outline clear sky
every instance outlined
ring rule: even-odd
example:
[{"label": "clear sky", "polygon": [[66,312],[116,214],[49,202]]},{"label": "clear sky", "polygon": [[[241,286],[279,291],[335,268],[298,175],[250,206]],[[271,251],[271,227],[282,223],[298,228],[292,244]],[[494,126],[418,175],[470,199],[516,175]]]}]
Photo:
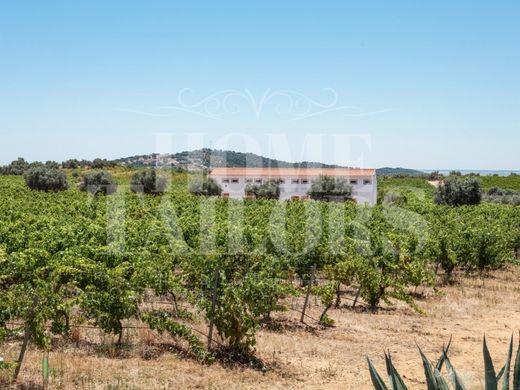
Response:
[{"label": "clear sky", "polygon": [[520,169],[520,1],[360,1],[318,2],[262,1],[253,6],[241,2],[107,1],[0,1],[0,164],[21,156],[29,160],[106,157],[113,158],[161,151],[178,151],[195,146],[222,147],[243,151],[248,150],[288,160],[306,159],[369,166],[401,166],[413,168]]}]

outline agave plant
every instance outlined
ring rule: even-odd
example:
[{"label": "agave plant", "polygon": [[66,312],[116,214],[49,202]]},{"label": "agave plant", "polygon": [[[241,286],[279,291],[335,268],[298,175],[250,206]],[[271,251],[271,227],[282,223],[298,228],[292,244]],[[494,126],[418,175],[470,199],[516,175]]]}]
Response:
[{"label": "agave plant", "polygon": [[[451,343],[451,339],[447,346],[443,346],[442,355],[434,366],[418,346],[422,361],[428,390],[449,390],[451,384],[453,389],[458,390],[465,390],[466,388],[453,366],[448,356],[448,351]],[[513,385],[511,389],[510,385],[510,379],[511,365],[513,350],[513,337],[511,337],[506,362],[500,371],[496,373],[487,345],[485,336],[484,335],[483,345],[485,390],[498,390],[498,382],[502,380],[501,390],[520,390],[520,343],[517,350],[513,375]],[[385,353],[385,357],[386,367],[391,386],[387,386],[369,358],[367,358],[370,374],[373,385],[376,390],[407,390],[407,387],[393,364],[390,353]],[[445,364],[449,379],[445,379],[440,372]]]}]

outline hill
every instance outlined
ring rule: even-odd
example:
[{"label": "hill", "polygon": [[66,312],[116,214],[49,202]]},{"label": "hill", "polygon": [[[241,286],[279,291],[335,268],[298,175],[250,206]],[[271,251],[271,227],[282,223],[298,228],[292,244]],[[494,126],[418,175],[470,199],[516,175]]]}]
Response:
[{"label": "hill", "polygon": [[404,176],[419,177],[428,175],[425,172],[417,170],[398,167],[399,168],[384,167],[382,168],[378,168],[377,171],[377,175],[380,176]]},{"label": "hill", "polygon": [[211,167],[265,167],[282,168],[297,167],[328,168],[337,167],[336,165],[332,165],[306,161],[294,163],[264,157],[256,154],[239,152],[207,149],[198,149],[200,150],[188,151],[172,154],[159,154],[155,153],[146,155],[142,155],[117,159],[116,161],[122,165],[134,167],[141,167],[162,166],[191,171],[199,171],[207,169]]},{"label": "hill", "polygon": [[[293,163],[261,156],[256,154],[231,151],[215,150],[205,148],[199,150],[179,152],[174,154],[158,154],[156,153],[122,158],[114,160],[124,166],[137,167],[144,167],[161,166],[190,171],[201,171],[213,167],[253,167],[257,168],[261,167],[284,168],[298,167],[321,168],[327,168],[340,167],[337,165],[333,165],[306,161]],[[377,169],[377,174],[381,176],[423,176],[424,172],[411,169],[386,167]]]}]

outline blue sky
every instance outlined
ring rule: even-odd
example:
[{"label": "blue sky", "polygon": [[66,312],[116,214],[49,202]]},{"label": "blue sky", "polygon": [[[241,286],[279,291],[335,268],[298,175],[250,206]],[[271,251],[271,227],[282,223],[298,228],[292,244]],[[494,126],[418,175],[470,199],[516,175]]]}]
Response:
[{"label": "blue sky", "polygon": [[31,160],[104,157],[111,158],[155,152],[178,151],[202,145],[258,152],[287,160],[305,159],[365,166],[400,166],[417,168],[520,169],[520,1],[441,1],[433,2],[399,1],[291,2],[265,1],[249,6],[245,2],[101,1],[2,1],[0,11],[0,164],[21,156]]}]

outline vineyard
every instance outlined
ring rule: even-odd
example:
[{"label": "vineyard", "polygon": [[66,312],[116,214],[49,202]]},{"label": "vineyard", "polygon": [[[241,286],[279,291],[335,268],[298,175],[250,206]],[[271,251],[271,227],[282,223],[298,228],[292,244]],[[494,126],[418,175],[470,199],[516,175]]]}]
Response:
[{"label": "vineyard", "polygon": [[481,177],[483,188],[499,188],[520,191],[520,175],[511,175],[506,177],[488,176]]},{"label": "vineyard", "polygon": [[494,204],[455,207],[436,205],[433,201],[434,188],[422,179],[384,179],[380,185],[379,204],[373,208],[349,202],[281,201],[264,199],[239,201],[192,195],[187,190],[193,177],[184,173],[173,173],[164,194],[146,195],[130,190],[131,170],[113,170],[119,185],[117,191],[108,195],[77,191],[78,178],[69,176],[70,189],[60,192],[29,191],[22,177],[0,176],[0,339],[1,345],[16,345],[18,353],[10,358],[0,351],[0,380],[6,381],[24,367],[19,365],[25,353],[41,352],[48,355],[65,342],[88,343],[77,336],[80,328],[92,336],[89,342],[98,346],[107,344],[121,352],[131,341],[132,330],[150,332],[161,338],[168,337],[175,349],[201,366],[225,364],[261,372],[280,371],[276,363],[257,352],[265,337],[264,329],[298,329],[310,338],[332,329],[342,321],[330,312],[361,310],[365,319],[393,308],[399,308],[411,318],[428,316],[432,305],[423,305],[421,292],[456,288],[462,278],[490,283],[497,271],[514,269],[520,254],[520,207]]}]

